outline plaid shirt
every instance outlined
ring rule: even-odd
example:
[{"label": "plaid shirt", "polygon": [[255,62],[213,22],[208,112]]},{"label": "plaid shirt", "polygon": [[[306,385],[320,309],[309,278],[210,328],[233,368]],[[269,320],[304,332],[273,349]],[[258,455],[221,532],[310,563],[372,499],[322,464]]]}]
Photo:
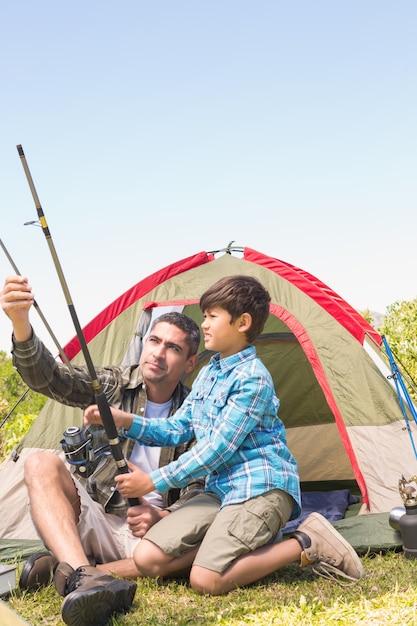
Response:
[{"label": "plaid shirt", "polygon": [[157,489],[162,492],[185,484],[192,478],[206,477],[206,489],[219,495],[223,506],[244,501],[276,488],[287,492],[296,500],[291,520],[300,514],[300,486],[296,461],[288,449],[284,425],[277,415],[279,401],[275,394],[272,378],[256,354],[255,348],[251,346],[239,353],[223,359],[216,355],[212,357],[208,365],[201,370],[193,385],[191,392],[175,415],[165,420],[148,420],[135,416],[132,426],[125,434],[140,441],[146,445],[177,445],[195,436],[197,441],[195,446],[170,464],[151,473],[151,477]]},{"label": "plaid shirt", "polygon": [[[34,333],[31,340],[24,342],[13,342],[12,354],[13,364],[28,386],[38,392],[63,404],[84,409],[95,402],[95,394],[87,367],[74,366],[74,375],[68,370],[67,366],[56,360]],[[144,414],[147,399],[145,385],[138,365],[132,366],[115,366],[95,368],[97,378],[109,404],[132,413]],[[87,490],[93,499],[106,506],[106,512],[124,515],[128,506],[124,499],[113,497],[110,502],[110,497],[114,492],[114,476],[119,473],[112,456],[107,456],[101,460],[91,475],[86,480],[77,473],[77,477]],[[184,488],[175,487],[162,494],[164,507],[173,510],[194,495],[204,489],[204,479],[191,480]],[[195,442],[191,441],[174,447],[162,448],[160,456],[160,466],[168,464],[190,449]],[[180,406],[190,390],[180,382],[174,393],[171,413],[175,412]],[[108,441],[104,429],[94,428],[94,448]],[[120,430],[121,445],[125,457],[129,458],[135,443],[123,437]]]}]

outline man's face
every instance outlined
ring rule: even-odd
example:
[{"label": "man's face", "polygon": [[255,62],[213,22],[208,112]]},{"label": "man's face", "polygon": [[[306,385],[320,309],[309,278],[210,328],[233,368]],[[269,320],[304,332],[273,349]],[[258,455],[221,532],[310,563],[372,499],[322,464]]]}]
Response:
[{"label": "man's face", "polygon": [[197,355],[189,357],[189,347],[185,340],[186,334],[175,325],[164,322],[157,322],[150,334],[145,341],[140,360],[140,367],[145,383],[156,384],[160,383],[175,386],[183,375],[193,370],[197,360]]}]

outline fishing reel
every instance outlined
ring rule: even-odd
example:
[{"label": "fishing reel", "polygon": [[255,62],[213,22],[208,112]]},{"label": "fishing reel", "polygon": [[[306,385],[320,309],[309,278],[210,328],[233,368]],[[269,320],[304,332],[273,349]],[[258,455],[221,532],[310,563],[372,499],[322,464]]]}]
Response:
[{"label": "fishing reel", "polygon": [[94,435],[91,430],[83,429],[77,426],[69,426],[63,434],[63,438],[60,442],[66,458],[67,462],[71,465],[75,466],[77,472],[82,476],[86,477],[90,475],[97,465],[98,461],[104,456],[112,454],[111,453],[109,444],[103,445],[98,448],[94,449]]}]

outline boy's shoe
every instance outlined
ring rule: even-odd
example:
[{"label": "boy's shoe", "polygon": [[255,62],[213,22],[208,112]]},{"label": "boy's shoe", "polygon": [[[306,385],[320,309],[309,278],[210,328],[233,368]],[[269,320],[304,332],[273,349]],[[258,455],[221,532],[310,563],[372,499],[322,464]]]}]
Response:
[{"label": "boy's shoe", "polygon": [[103,626],[108,623],[111,616],[116,613],[127,612],[132,605],[137,585],[134,581],[115,578],[101,572],[94,567],[87,565],[77,569],[71,573],[67,580],[65,590],[65,598],[63,602],[61,612],[63,621],[69,626]]},{"label": "boy's shoe", "polygon": [[363,567],[357,554],[352,547],[320,513],[311,513],[292,535],[300,544],[303,550],[301,557],[301,567],[311,567],[314,572],[326,578],[353,583],[360,579],[363,575]]},{"label": "boy's shoe", "polygon": [[58,563],[57,559],[50,552],[39,552],[30,556],[23,567],[19,580],[19,588],[23,590],[36,589],[49,584],[52,580],[53,575]]}]

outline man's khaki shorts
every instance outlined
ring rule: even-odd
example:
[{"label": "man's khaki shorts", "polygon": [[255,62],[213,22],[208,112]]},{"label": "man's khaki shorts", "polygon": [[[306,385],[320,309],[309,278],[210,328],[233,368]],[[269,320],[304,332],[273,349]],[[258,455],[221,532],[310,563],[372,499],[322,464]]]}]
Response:
[{"label": "man's khaki shorts", "polygon": [[78,480],[72,477],[80,498],[81,506],[81,513],[77,528],[85,552],[91,563],[106,563],[132,557],[134,549],[141,538],[134,537],[127,525],[126,516],[120,517],[116,515],[105,513],[103,506],[93,500]]},{"label": "man's khaki shorts", "polygon": [[200,545],[193,564],[222,574],[237,557],[269,543],[274,543],[278,534],[290,517],[294,504],[293,498],[285,492],[276,489],[242,503],[226,506],[219,510],[221,498],[210,492],[199,494],[161,520],[146,533],[145,538],[157,545],[164,553],[174,557],[179,557]]}]

